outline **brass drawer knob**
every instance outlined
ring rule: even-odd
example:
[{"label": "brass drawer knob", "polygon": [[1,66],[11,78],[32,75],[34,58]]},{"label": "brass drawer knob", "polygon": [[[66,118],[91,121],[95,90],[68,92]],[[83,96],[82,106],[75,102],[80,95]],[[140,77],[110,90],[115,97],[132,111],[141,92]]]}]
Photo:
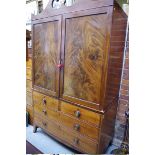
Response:
[{"label": "brass drawer knob", "polygon": [[78,131],[80,130],[80,125],[79,124],[75,124],[74,127],[75,130]]},{"label": "brass drawer knob", "polygon": [[46,110],[41,111],[44,113],[45,116],[47,114]]},{"label": "brass drawer knob", "polygon": [[78,138],[74,138],[74,140],[73,140],[75,145],[78,145],[79,143],[79,139]]},{"label": "brass drawer knob", "polygon": [[46,99],[44,97],[42,101],[43,105],[47,104],[46,103]]},{"label": "brass drawer knob", "polygon": [[75,115],[78,119],[79,118],[81,114],[80,111],[77,110],[75,113]]}]

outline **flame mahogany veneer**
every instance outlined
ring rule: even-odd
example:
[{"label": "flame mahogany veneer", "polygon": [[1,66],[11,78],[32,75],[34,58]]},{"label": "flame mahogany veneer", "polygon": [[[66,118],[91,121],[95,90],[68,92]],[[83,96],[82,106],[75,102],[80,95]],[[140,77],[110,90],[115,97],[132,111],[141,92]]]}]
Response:
[{"label": "flame mahogany veneer", "polygon": [[33,90],[34,133],[39,126],[54,138],[63,143],[83,153],[104,153],[112,139],[114,131],[115,121],[121,76],[123,57],[123,53],[125,41],[127,18],[125,14],[121,9],[117,3],[112,0],[78,0],[73,6],[54,9],[51,6],[52,0],[50,0],[48,5],[44,11],[40,14],[32,17],[32,31],[33,53],[33,70],[32,74]]}]

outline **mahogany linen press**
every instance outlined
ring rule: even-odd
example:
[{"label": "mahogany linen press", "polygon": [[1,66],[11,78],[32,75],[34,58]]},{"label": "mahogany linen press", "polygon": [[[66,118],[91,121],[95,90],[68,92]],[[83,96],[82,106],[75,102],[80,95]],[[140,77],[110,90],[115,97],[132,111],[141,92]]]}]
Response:
[{"label": "mahogany linen press", "polygon": [[71,7],[64,7],[57,9],[52,8],[52,0],[50,0],[45,10],[41,13],[37,15],[32,15],[32,36],[33,58],[32,67],[33,111],[33,117],[34,133],[39,126],[47,133],[57,140],[72,148],[81,152],[82,153],[105,153],[106,150],[113,137],[119,92],[121,78],[126,29],[127,17],[117,3],[112,0],[77,0]]}]

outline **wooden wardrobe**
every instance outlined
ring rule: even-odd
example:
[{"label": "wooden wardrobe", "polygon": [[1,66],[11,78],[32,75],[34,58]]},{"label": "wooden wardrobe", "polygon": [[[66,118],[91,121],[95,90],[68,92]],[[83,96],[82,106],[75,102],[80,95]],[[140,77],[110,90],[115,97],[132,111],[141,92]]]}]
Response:
[{"label": "wooden wardrobe", "polygon": [[123,52],[125,43],[125,39],[127,18],[125,14],[116,2],[112,0],[79,0],[71,6],[58,9],[52,9],[52,0],[50,0],[45,10],[39,15],[32,16],[32,33],[33,55],[33,76],[32,80],[33,86],[33,92],[34,132],[40,127],[54,138],[68,146],[77,150],[83,153],[105,153],[106,150],[113,137],[119,92],[122,69],[123,57]]}]

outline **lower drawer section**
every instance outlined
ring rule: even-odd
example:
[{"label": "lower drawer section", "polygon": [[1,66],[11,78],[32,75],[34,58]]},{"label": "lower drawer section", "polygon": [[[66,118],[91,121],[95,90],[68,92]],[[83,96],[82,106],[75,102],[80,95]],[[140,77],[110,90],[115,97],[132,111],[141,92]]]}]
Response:
[{"label": "lower drawer section", "polygon": [[91,140],[85,136],[79,135],[78,136],[71,132],[65,127],[64,127],[56,122],[51,121],[39,116],[36,114],[34,114],[34,125],[40,127],[46,131],[50,134],[53,135],[59,139],[57,140],[59,140],[65,144],[68,144],[68,146],[73,146],[71,147],[82,152],[89,153],[96,153],[97,151],[98,144],[95,142]]},{"label": "lower drawer section", "polygon": [[97,148],[98,146],[96,142],[92,141],[86,137],[84,136],[75,136],[75,134],[72,134],[74,133],[68,131],[67,129],[63,128],[63,137],[65,141],[66,141],[71,145],[78,150],[79,150],[86,153],[94,153],[94,155],[97,151]]}]

